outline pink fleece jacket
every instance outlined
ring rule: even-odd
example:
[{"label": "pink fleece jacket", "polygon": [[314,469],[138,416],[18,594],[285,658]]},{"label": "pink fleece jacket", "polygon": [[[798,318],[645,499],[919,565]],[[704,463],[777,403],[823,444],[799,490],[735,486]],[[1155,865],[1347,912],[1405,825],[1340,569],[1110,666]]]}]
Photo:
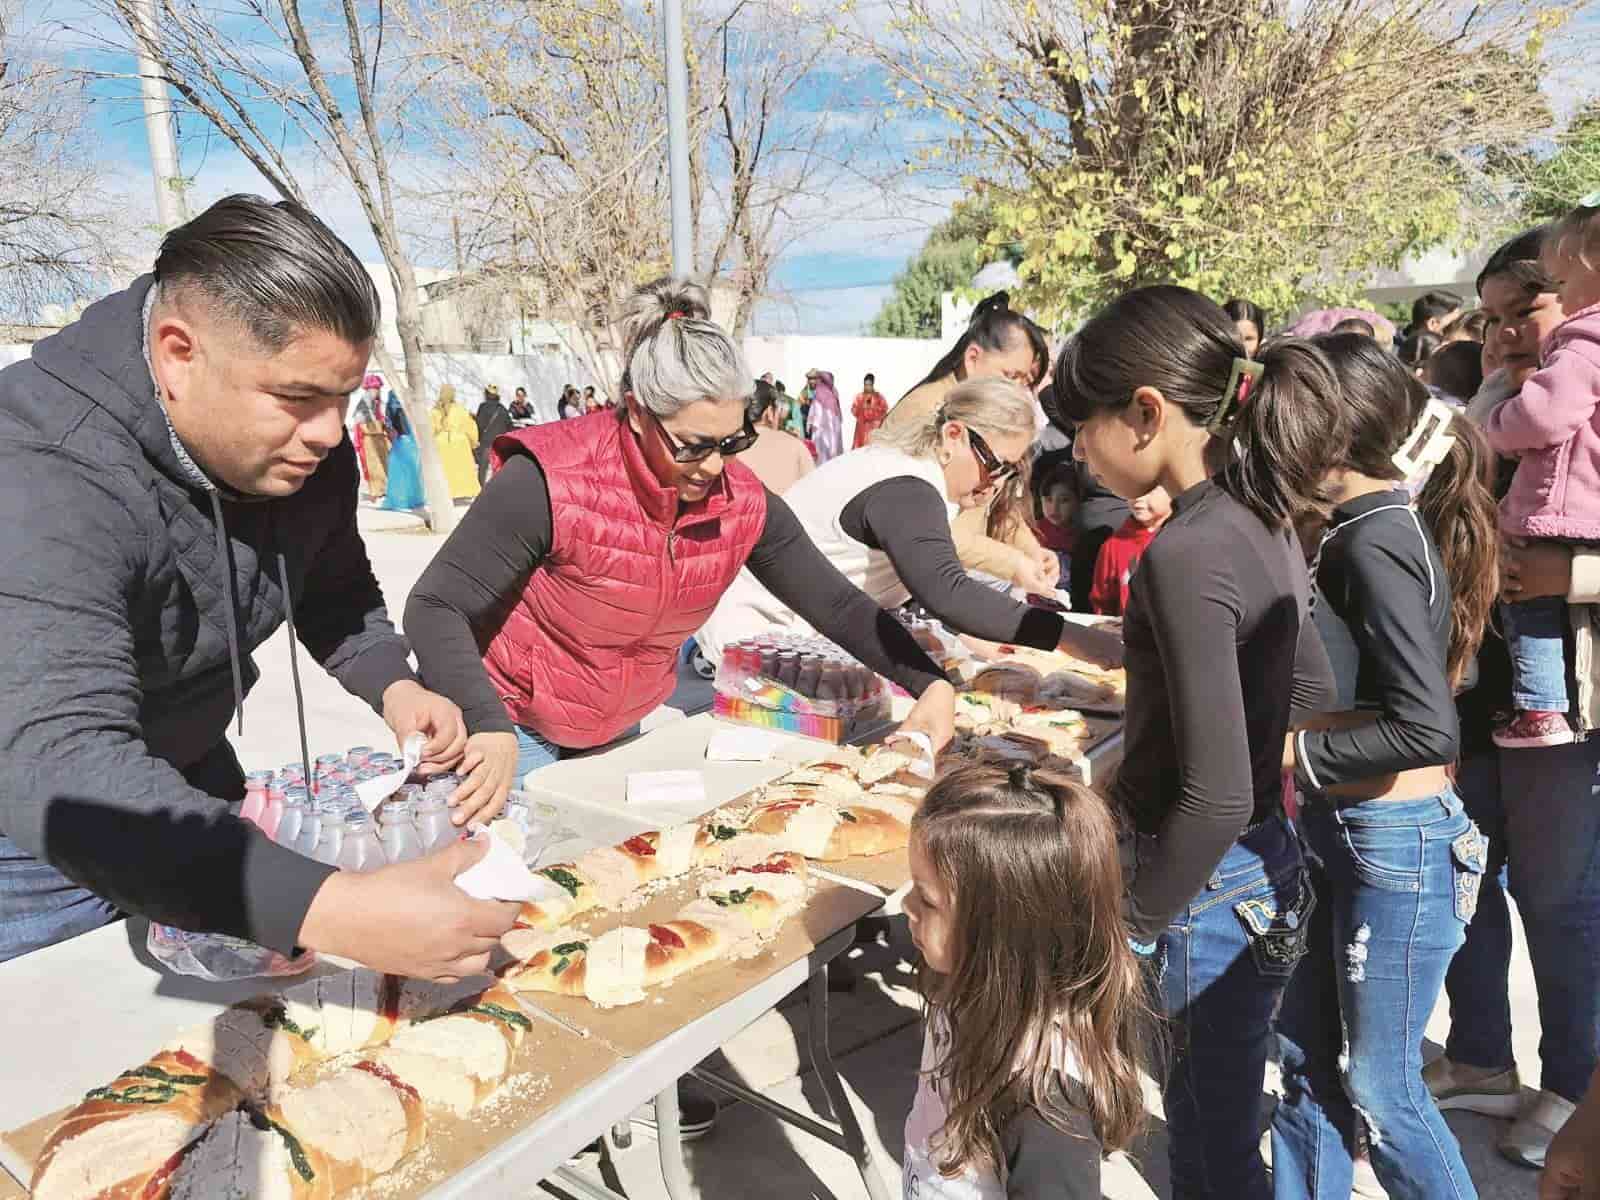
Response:
[{"label": "pink fleece jacket", "polygon": [[1507,399],[1487,416],[1484,427],[1489,442],[1499,454],[1521,458],[1511,486],[1500,507],[1500,527],[1506,533],[1519,536],[1600,541],[1600,305],[1593,305],[1570,316],[1548,335],[1541,349],[1541,368],[1523,384],[1520,393]]}]

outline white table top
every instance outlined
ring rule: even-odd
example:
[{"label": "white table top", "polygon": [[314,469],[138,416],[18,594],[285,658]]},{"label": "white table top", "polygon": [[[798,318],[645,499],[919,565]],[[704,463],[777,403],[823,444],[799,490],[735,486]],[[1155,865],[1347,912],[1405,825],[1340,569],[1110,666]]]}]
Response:
[{"label": "white table top", "polygon": [[[232,1003],[273,989],[274,980],[253,979],[221,984],[168,974],[145,953],[146,922],[137,919],[115,924],[0,965],[0,991],[7,1019],[0,1028],[0,1083],[0,1129],[13,1129],[76,1100],[132,1063],[138,1063],[181,1028],[212,1018]],[[852,932],[845,929],[814,950],[810,960],[796,963],[592,1082],[543,1118],[428,1194],[432,1197],[526,1197],[530,1185],[696,1064],[806,981],[813,968],[848,949]],[[536,797],[556,804],[566,826],[543,856],[545,861],[572,856],[591,845],[616,843],[642,830],[696,814],[628,811],[624,786],[628,771],[679,768],[704,756],[705,743],[718,723],[704,716],[681,721],[600,754],[551,766],[562,789],[534,788]],[[706,764],[708,805],[726,801],[786,769],[785,762]],[[285,987],[332,967],[317,966],[311,973],[281,981]],[[569,786],[586,798],[581,803],[564,794]],[[814,749],[819,743],[790,739]]]},{"label": "white table top", "polygon": [[[785,773],[797,761],[826,752],[830,744],[815,739],[775,734],[778,754],[764,762],[709,762],[704,758],[708,741],[720,729],[746,729],[750,727],[719,720],[710,713],[701,713],[586,757],[567,759],[529,773],[521,790],[538,800],[555,805],[566,817],[568,823],[588,835],[590,820],[608,816],[627,825],[625,836],[695,817]],[[705,803],[693,805],[630,805],[627,799],[627,776],[633,772],[699,769],[705,784]]]}]

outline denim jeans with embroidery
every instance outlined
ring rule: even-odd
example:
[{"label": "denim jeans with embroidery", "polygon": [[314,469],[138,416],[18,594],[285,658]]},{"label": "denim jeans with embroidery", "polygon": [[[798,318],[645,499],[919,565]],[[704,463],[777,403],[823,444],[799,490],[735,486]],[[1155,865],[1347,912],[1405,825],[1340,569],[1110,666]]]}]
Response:
[{"label": "denim jeans with embroidery", "polygon": [[1172,1054],[1165,1090],[1173,1200],[1263,1200],[1271,1193],[1259,1148],[1265,1071],[1272,1045],[1272,1020],[1284,987],[1304,951],[1305,931],[1316,904],[1298,838],[1287,818],[1275,816],[1228,848],[1204,890],[1172,920],[1157,949],[1161,1002],[1171,1022]]},{"label": "denim jeans with embroidery", "polygon": [[1278,1022],[1284,1093],[1273,1123],[1274,1192],[1278,1200],[1348,1200],[1352,1184],[1351,1150],[1359,1116],[1367,1130],[1373,1168],[1392,1200],[1473,1200],[1477,1195],[1457,1144],[1421,1077],[1423,1033],[1475,908],[1488,848],[1452,789],[1433,796],[1409,801],[1369,801],[1338,807],[1324,797],[1309,797],[1300,818],[1319,898],[1305,957],[1291,981]]}]

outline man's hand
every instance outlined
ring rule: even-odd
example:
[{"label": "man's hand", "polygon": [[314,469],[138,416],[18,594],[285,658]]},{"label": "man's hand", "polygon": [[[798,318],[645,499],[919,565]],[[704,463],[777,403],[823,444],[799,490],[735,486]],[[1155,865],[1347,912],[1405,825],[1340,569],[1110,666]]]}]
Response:
[{"label": "man's hand", "polygon": [[453,880],[482,857],[488,847],[470,842],[457,842],[423,859],[387,866],[371,873],[335,872],[317,892],[300,930],[300,944],[316,951],[353,959],[377,971],[444,982],[484,973],[499,937],[511,928],[521,905],[515,903],[471,899]]},{"label": "man's hand", "polygon": [[1060,578],[1060,564],[1053,552],[1043,551],[1035,557],[1019,553],[1019,562],[1011,581],[1028,593],[1048,597],[1053,595]]},{"label": "man's hand", "polygon": [[473,735],[467,741],[465,754],[458,770],[466,777],[451,799],[453,824],[462,825],[472,820],[487,823],[503,811],[509,792],[517,782],[518,745],[516,735],[508,732],[486,732]]},{"label": "man's hand", "polygon": [[1553,1140],[1547,1152],[1544,1168],[1539,1180],[1538,1200],[1600,1200],[1600,1071],[1597,1070],[1584,1099]]},{"label": "man's hand", "polygon": [[460,760],[468,741],[463,715],[458,706],[445,697],[425,689],[414,680],[400,680],[390,685],[383,693],[383,717],[401,747],[412,732],[422,732],[428,739],[417,773],[421,775],[439,774],[454,767]]},{"label": "man's hand", "polygon": [[1121,633],[1089,626],[1085,626],[1069,620],[1065,624],[1058,646],[1061,651],[1103,669],[1122,667],[1124,650]]},{"label": "man's hand", "polygon": [[899,728],[903,732],[922,732],[930,738],[936,756],[954,737],[954,711],[955,689],[946,681],[936,681],[924,692]]}]

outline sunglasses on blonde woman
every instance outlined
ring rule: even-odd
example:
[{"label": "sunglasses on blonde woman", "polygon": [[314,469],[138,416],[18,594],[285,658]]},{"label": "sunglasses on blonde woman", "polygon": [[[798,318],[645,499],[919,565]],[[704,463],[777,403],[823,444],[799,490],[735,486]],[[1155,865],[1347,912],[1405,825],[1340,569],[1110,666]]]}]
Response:
[{"label": "sunglasses on blonde woman", "polygon": [[1018,463],[1002,461],[976,431],[968,427],[967,432],[970,445],[980,467],[991,481],[999,482],[1013,475],[1018,469]]}]

